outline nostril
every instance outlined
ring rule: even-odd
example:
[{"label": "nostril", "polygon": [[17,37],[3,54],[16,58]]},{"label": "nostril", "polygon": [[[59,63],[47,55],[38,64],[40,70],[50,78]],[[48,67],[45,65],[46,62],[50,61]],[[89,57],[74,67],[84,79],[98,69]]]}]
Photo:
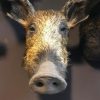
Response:
[{"label": "nostril", "polygon": [[56,87],[60,85],[56,82],[51,83],[54,84],[52,85]]},{"label": "nostril", "polygon": [[35,84],[37,87],[43,87],[44,85],[44,83],[43,82],[39,80],[40,81],[36,81]]}]

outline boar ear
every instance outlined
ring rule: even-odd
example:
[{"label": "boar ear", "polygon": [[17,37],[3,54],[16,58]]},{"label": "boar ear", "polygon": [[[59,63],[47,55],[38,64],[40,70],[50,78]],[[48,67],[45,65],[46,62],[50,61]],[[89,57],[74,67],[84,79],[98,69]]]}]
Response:
[{"label": "boar ear", "polygon": [[23,25],[24,25],[28,22],[25,20],[28,20],[26,19],[32,16],[32,13],[33,15],[35,11],[31,3],[27,0],[4,0],[4,2],[2,4],[2,8],[4,13],[6,13],[9,17]]},{"label": "boar ear", "polygon": [[72,28],[81,22],[87,19],[88,17],[88,15],[85,15],[85,11],[86,1],[82,0],[75,1],[73,0],[68,0],[62,10],[62,11],[66,17],[67,19],[67,23],[68,21],[67,25],[68,23],[69,28]]}]

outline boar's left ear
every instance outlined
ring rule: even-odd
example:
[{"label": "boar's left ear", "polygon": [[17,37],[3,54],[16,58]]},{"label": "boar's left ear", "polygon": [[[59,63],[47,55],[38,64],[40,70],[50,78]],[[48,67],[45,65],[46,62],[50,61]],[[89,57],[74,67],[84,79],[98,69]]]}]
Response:
[{"label": "boar's left ear", "polygon": [[67,23],[69,28],[73,28],[74,27],[81,22],[87,19],[88,17],[89,16],[85,14],[85,11],[86,1],[82,0],[74,1],[76,0],[68,0],[62,10],[62,11],[66,17],[67,19]]}]

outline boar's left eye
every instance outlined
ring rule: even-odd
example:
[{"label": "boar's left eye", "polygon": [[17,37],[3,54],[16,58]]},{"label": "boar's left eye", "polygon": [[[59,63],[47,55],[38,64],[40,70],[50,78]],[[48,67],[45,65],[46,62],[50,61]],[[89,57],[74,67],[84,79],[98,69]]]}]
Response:
[{"label": "boar's left eye", "polygon": [[59,30],[61,34],[66,34],[70,31],[69,30],[66,24],[62,22],[60,25],[60,26]]}]

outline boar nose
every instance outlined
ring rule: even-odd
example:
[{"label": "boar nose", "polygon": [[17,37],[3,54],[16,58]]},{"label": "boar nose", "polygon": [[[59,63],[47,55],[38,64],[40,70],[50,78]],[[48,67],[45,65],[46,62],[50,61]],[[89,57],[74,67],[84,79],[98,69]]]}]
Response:
[{"label": "boar nose", "polygon": [[42,94],[53,94],[58,93],[62,91],[66,88],[67,84],[65,80],[60,74],[57,70],[57,68],[52,62],[46,61],[45,63],[41,64],[39,69],[37,73],[34,75],[33,76],[30,80],[29,84],[33,89],[34,91]]}]

